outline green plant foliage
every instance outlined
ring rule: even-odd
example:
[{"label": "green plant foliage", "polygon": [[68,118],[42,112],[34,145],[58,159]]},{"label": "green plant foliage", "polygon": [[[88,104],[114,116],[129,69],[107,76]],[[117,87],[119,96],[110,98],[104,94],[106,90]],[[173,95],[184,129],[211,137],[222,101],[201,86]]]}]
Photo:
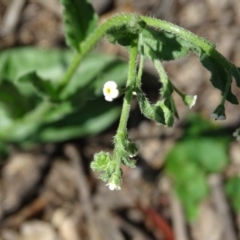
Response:
[{"label": "green plant foliage", "polygon": [[162,109],[164,117],[164,124],[169,127],[173,126],[174,120],[174,110],[172,106],[172,103],[170,98],[166,98],[168,99],[165,99],[161,101],[160,101],[156,104],[156,108],[158,106]]},{"label": "green plant foliage", "polygon": [[[204,67],[208,69],[211,73],[212,75],[210,79],[210,80],[214,87],[219,89],[219,91],[220,89],[223,95],[226,90],[226,84],[231,76],[229,72],[219,63],[213,58],[209,56],[206,54],[202,54],[200,60]],[[238,100],[235,95],[231,92],[231,88],[230,88],[227,94],[227,98],[226,99],[233,104],[238,104]]]},{"label": "green plant foliage", "polygon": [[180,166],[179,167],[178,172],[182,171],[179,177],[176,181],[174,186],[175,190],[183,204],[184,209],[188,220],[191,221],[197,218],[198,214],[198,206],[201,201],[206,197],[209,191],[209,187],[208,186],[206,177],[204,173],[194,164],[188,161],[182,161]]},{"label": "green plant foliage", "polygon": [[173,158],[176,157],[181,160],[188,159],[196,164],[206,172],[208,173],[213,172],[219,172],[224,169],[229,159],[228,158],[226,146],[226,140],[220,139],[221,140],[208,137],[203,137],[201,138],[191,138],[180,141],[172,150]]},{"label": "green plant foliage", "polygon": [[240,87],[240,68],[233,65],[230,70],[231,70],[231,73],[234,78],[235,78],[237,86]]},{"label": "green plant foliage", "polygon": [[2,80],[0,83],[0,108],[4,109],[5,113],[12,119],[21,117],[22,115],[31,109],[31,103],[28,102],[24,97],[17,87],[14,83],[6,80]]},{"label": "green plant foliage", "polygon": [[72,55],[71,51],[67,50],[63,50],[51,49],[46,50],[38,48],[28,47],[23,47],[21,48],[17,48],[9,49],[2,51],[0,55],[0,79],[5,79],[15,81],[20,77],[30,72],[36,72],[40,77],[57,81],[57,79],[60,79],[66,70],[71,61]]},{"label": "green plant foliage", "polygon": [[190,120],[186,133],[183,137],[171,150],[167,156],[166,161],[166,172],[172,179],[174,188],[183,204],[187,218],[190,221],[196,219],[200,202],[206,197],[209,189],[207,181],[207,177],[209,173],[221,172],[226,166],[229,160],[228,153],[227,155],[228,140],[223,136],[217,138],[212,135],[204,135],[208,132],[212,133],[212,124],[198,117],[194,116]]},{"label": "green plant foliage", "polygon": [[[127,63],[123,62],[118,59],[102,54],[97,53],[93,53],[87,56],[81,64],[69,83],[63,90],[59,98],[63,100],[73,98],[79,103],[87,99],[91,99],[97,96],[102,96],[102,89],[105,82],[112,79],[117,83],[121,85],[126,81],[127,69]],[[78,91],[81,90],[81,92]]]},{"label": "green plant foliage", "polygon": [[108,164],[111,160],[110,154],[102,151],[98,153],[94,156],[94,160],[91,164],[91,168],[95,171],[103,171],[107,168]]},{"label": "green plant foliage", "polygon": [[238,175],[227,180],[225,187],[226,192],[231,202],[232,206],[235,211],[239,213],[240,211],[240,178]]},{"label": "green plant foliage", "polygon": [[80,137],[89,135],[93,135],[99,133],[111,125],[119,116],[121,110],[118,106],[106,103],[103,99],[98,98],[93,101],[88,101],[85,105],[78,109],[75,108],[75,110],[63,116],[57,121],[52,122],[48,124],[43,124],[42,128],[39,132],[37,137],[42,141],[47,142],[55,142],[64,141],[68,139]]},{"label": "green plant foliage", "polygon": [[136,91],[140,109],[142,113],[146,118],[157,121],[159,123],[160,123],[164,124],[165,123],[164,119],[164,115],[162,110],[160,107],[156,107],[152,104],[149,101],[145,95],[141,90],[142,89],[137,89]]},{"label": "green plant foliage", "polygon": [[42,102],[42,103],[36,106],[33,110],[28,112],[21,117],[22,118],[14,119],[10,119],[13,121],[9,121],[8,124],[0,125],[0,140],[4,142],[16,142],[21,143],[21,141],[26,141],[29,137],[30,136],[36,134],[37,131],[39,127],[42,123],[46,114],[51,110],[51,104],[48,102]]},{"label": "green plant foliage", "polygon": [[52,83],[52,81],[44,79],[41,77],[34,71],[35,72],[30,72],[20,76],[18,80],[19,83],[24,85],[24,83],[28,85],[31,85],[32,89],[35,90],[36,95],[39,95],[40,97],[49,98],[54,101],[55,100],[57,100],[57,92]]},{"label": "green plant foliage", "polygon": [[139,33],[141,33],[142,29],[146,26],[145,22],[137,15],[133,15],[129,22],[127,24],[123,22],[120,24],[116,26],[110,27],[106,32],[107,37],[109,41],[110,42],[115,44],[116,43],[117,43],[123,46],[130,46],[132,41],[138,38]]},{"label": "green plant foliage", "polygon": [[163,83],[162,81],[162,85],[163,85],[161,89],[160,88],[160,93],[162,98],[168,98],[172,96],[173,90],[172,85],[170,81],[170,80],[167,81]]},{"label": "green plant foliage", "polygon": [[[47,51],[34,48],[20,48],[15,50],[4,51],[0,56],[0,64],[2,71],[0,74],[0,103],[1,109],[0,114],[1,118],[0,127],[0,141],[8,142],[37,141],[63,141],[68,139],[97,133],[103,130],[116,120],[120,113],[120,108],[114,104],[107,103],[103,99],[102,92],[102,88],[105,82],[111,78],[116,79],[119,85],[124,84],[127,71],[127,64],[115,58],[98,53],[94,53],[87,56],[61,95],[57,95],[57,89],[59,80],[70,63],[71,51],[49,50]],[[16,60],[22,61],[22,66]],[[38,69],[37,72],[32,69]]]},{"label": "green plant foliage", "polygon": [[[155,29],[143,29],[142,33],[143,35],[144,48],[140,48],[144,51],[141,53],[145,55],[148,57],[155,59],[165,60],[167,61],[181,58],[187,55],[189,51],[192,47],[192,45],[181,38],[176,36],[176,35],[163,31],[159,32],[154,30]],[[154,52],[154,56],[153,57],[151,51],[153,51]],[[149,48],[152,50],[150,51],[149,52]]]},{"label": "green plant foliage", "polygon": [[79,52],[80,51],[81,51],[80,47],[80,43],[84,41],[88,35],[89,35],[95,30],[98,24],[98,19],[97,15],[92,6],[89,2],[88,0],[61,0],[61,2],[64,8],[64,12],[63,16],[64,20],[64,25],[65,35],[68,46],[74,49]]}]

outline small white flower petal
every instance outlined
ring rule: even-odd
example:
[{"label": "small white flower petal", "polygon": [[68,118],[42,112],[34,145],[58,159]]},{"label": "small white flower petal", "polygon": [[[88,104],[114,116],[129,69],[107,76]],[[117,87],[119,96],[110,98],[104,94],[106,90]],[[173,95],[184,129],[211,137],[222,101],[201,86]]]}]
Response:
[{"label": "small white flower petal", "polygon": [[105,96],[105,100],[111,102],[113,101],[113,98],[109,96]]},{"label": "small white flower petal", "polygon": [[113,99],[118,97],[119,95],[119,90],[117,89],[112,89],[112,94],[111,94]]},{"label": "small white flower petal", "polygon": [[219,116],[215,113],[212,113],[211,116],[211,118],[215,119],[216,120],[217,120]]},{"label": "small white flower petal", "polygon": [[235,131],[233,134],[234,137],[238,137],[238,131]]},{"label": "small white flower petal", "polygon": [[192,101],[190,105],[189,106],[190,110],[195,104],[197,99],[197,95],[194,95],[192,99]]},{"label": "small white flower petal", "polygon": [[121,190],[121,187],[116,185],[113,183],[109,183],[105,185],[108,186],[111,191],[116,190]]},{"label": "small white flower petal", "polygon": [[226,120],[226,116],[222,115],[218,117],[217,120]]}]

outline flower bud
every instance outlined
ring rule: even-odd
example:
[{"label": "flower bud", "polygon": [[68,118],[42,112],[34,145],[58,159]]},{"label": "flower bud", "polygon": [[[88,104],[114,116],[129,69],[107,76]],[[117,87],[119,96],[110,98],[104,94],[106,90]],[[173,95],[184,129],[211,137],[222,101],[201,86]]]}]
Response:
[{"label": "flower bud", "polygon": [[184,104],[185,102],[185,106],[186,105],[191,109],[195,104],[197,99],[197,95],[191,96],[193,95],[185,95],[182,97]]},{"label": "flower bud", "polygon": [[110,190],[121,190],[121,185],[120,187],[122,180],[122,172],[120,168],[119,170],[115,171],[110,178],[108,183],[105,185],[108,186]]},{"label": "flower bud", "polygon": [[240,142],[240,128],[236,129],[236,130],[233,134],[234,137],[236,137],[236,140]]},{"label": "flower bud", "polygon": [[128,144],[127,145],[127,149],[128,155],[130,158],[134,157],[138,154],[139,150],[139,148],[137,144],[130,140]]},{"label": "flower bud", "polygon": [[211,119],[212,118],[216,120],[225,120],[226,118],[225,112],[225,108],[224,105],[220,104],[214,111],[211,115]]}]

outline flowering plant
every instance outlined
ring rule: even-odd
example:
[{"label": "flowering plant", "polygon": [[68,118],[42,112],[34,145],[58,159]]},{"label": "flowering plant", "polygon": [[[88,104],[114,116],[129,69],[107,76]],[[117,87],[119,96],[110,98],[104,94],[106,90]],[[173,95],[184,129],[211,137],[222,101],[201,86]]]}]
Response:
[{"label": "flowering plant", "polygon": [[[58,81],[51,81],[43,74],[39,74],[37,65],[20,74],[17,80],[17,88],[21,89],[21,94],[30,98],[27,89],[33,89],[39,97],[31,106],[26,106],[25,102],[20,104],[28,109],[19,113],[21,120],[12,118],[6,120],[7,130],[0,131],[0,138],[6,141],[16,140],[20,141],[24,138],[32,138],[35,128],[41,129],[41,139],[48,140],[53,130],[44,131],[51,123],[67,116],[72,119],[75,112],[76,102],[85,102],[88,95],[81,89],[88,89],[88,93],[99,90],[99,86],[90,87],[79,79],[75,78],[79,65],[102,37],[106,36],[111,43],[123,45],[129,52],[128,72],[125,77],[127,86],[123,89],[118,88],[114,80],[106,79],[106,83],[101,85],[105,100],[112,101],[123,93],[123,102],[119,124],[114,140],[114,150],[112,156],[108,153],[102,152],[96,154],[91,165],[93,170],[102,172],[100,178],[105,181],[111,190],[121,190],[122,175],[121,164],[134,168],[136,163],[135,157],[138,151],[138,146],[128,137],[127,126],[132,97],[136,95],[142,114],[147,118],[169,127],[173,126],[175,118],[179,118],[173,95],[174,91],[180,96],[187,107],[192,108],[197,100],[197,96],[192,96],[181,92],[170,80],[163,66],[163,61],[175,60],[184,57],[190,52],[195,53],[204,67],[211,72],[210,81],[215,88],[219,89],[222,95],[222,99],[217,108],[212,112],[212,117],[217,120],[222,120],[226,119],[224,103],[228,101],[233,104],[238,104],[238,100],[231,90],[231,85],[233,77],[240,88],[240,69],[230,62],[216,50],[215,45],[203,38],[199,37],[185,29],[168,22],[162,20],[135,14],[121,14],[114,16],[102,24],[98,26],[98,18],[90,3],[86,0],[61,0],[64,10],[63,15],[66,40],[68,46],[75,51],[75,57],[70,61],[68,52],[62,62],[69,64],[68,68],[57,77]],[[144,63],[146,57],[152,61],[157,71],[162,86],[159,92],[159,100],[154,105],[148,100],[141,87],[141,83]],[[97,64],[86,71],[86,74],[91,74],[103,59],[97,58]],[[5,66],[9,63],[3,62],[1,66]],[[61,137],[57,128],[56,134]],[[3,99],[3,103],[10,104]],[[34,125],[27,124],[34,121]],[[21,128],[24,122],[25,129]],[[12,83],[10,87],[15,89]],[[9,107],[9,115],[12,114]],[[239,134],[238,130],[235,135]]]}]

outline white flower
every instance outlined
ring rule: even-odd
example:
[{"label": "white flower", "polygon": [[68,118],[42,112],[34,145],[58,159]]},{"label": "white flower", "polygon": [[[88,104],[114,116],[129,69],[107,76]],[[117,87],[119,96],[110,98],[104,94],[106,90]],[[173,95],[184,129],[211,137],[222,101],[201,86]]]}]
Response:
[{"label": "white flower", "polygon": [[103,89],[103,93],[105,97],[105,100],[110,102],[114,100],[113,99],[117,98],[119,96],[119,92],[118,87],[116,83],[117,82],[111,81],[107,81],[104,85]]},{"label": "white flower", "polygon": [[221,115],[216,119],[219,120],[226,120],[226,116],[225,115]]},{"label": "white flower", "polygon": [[105,185],[108,186],[110,190],[121,190],[121,187],[117,185],[114,183],[109,183]]}]

